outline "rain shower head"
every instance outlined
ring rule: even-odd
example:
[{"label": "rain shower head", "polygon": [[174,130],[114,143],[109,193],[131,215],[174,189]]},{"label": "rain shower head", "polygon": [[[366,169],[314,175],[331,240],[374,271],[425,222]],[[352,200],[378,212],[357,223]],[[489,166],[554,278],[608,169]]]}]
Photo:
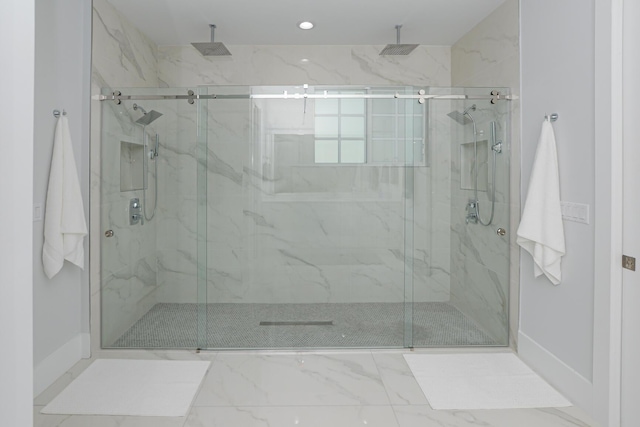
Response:
[{"label": "rain shower head", "polygon": [[395,26],[397,33],[397,44],[388,44],[378,55],[409,55],[415,48],[419,46],[418,44],[400,44],[400,30],[403,25],[397,25]]},{"label": "rain shower head", "polygon": [[133,107],[134,110],[140,110],[143,112],[143,116],[136,121],[136,123],[146,126],[148,125],[163,115],[163,114],[156,111],[152,110],[148,112],[141,106],[137,104],[134,104]]},{"label": "rain shower head", "polygon": [[211,42],[191,43],[203,56],[230,56],[232,55],[225,45],[220,42],[214,42],[214,36],[216,25],[210,24],[211,32]]},{"label": "rain shower head", "polygon": [[461,125],[466,125],[473,122],[469,115],[469,111],[476,111],[476,104],[473,104],[462,112],[456,111],[451,112],[447,114],[447,115]]}]

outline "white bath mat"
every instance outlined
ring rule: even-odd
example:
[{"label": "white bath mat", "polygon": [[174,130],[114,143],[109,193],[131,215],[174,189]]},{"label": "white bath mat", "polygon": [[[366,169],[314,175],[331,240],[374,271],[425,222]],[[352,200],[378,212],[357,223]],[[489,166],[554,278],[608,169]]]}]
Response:
[{"label": "white bath mat", "polygon": [[117,415],[146,416],[186,416],[191,404],[208,369],[210,362],[204,361],[136,360],[99,359],[94,362],[51,402],[41,412],[47,414]]},{"label": "white bath mat", "polygon": [[483,354],[405,354],[405,359],[428,401],[433,409],[493,409],[559,407],[573,406],[570,402],[561,395],[521,361],[514,353],[485,353]]}]

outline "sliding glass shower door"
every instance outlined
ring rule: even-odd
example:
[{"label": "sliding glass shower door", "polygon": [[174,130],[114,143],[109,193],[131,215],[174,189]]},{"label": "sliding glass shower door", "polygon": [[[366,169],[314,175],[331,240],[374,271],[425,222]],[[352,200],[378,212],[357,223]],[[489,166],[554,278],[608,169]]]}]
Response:
[{"label": "sliding glass shower door", "polygon": [[496,231],[508,229],[509,179],[508,102],[490,96],[491,89],[351,86],[230,86],[154,89],[121,89],[121,104],[107,99],[102,108],[101,177],[102,219],[101,314],[103,347],[235,349],[382,348],[508,344],[508,300],[509,238]]},{"label": "sliding glass shower door", "polygon": [[[362,87],[291,87],[215,87],[208,90],[218,98],[208,101],[207,253],[208,273],[206,288],[208,348],[288,348],[401,347],[405,344],[405,298],[412,295],[404,289],[412,280],[405,281],[405,193],[407,140],[413,152],[414,120],[423,126],[423,115],[406,115],[405,99],[385,103],[364,97],[377,91]],[[303,95],[326,93],[338,97],[322,99],[294,98],[296,93]],[[232,94],[252,95],[244,99],[223,99]],[[410,93],[411,88],[389,88],[394,92]],[[286,93],[292,94],[292,98],[274,97]]]}]

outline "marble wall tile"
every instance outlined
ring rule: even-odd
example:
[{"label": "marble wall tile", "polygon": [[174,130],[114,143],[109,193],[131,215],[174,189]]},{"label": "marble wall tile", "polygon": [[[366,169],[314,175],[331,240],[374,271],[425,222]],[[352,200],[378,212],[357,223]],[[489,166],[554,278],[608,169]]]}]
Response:
[{"label": "marble wall tile", "polygon": [[[277,302],[298,301],[315,302],[349,300],[382,300],[392,295],[392,301],[401,300],[403,293],[402,266],[394,256],[392,263],[377,264],[379,279],[372,282],[371,267],[366,264],[324,265],[305,258],[308,264],[292,265],[289,255],[299,253],[301,247],[317,247],[329,252],[344,248],[351,253],[365,253],[368,246],[394,252],[403,250],[403,216],[402,205],[404,174],[403,168],[298,166],[293,163],[310,155],[299,152],[277,150],[274,144],[278,130],[297,121],[299,132],[312,132],[302,114],[302,103],[276,101],[255,101],[266,130],[263,138],[251,144],[251,124],[247,102],[241,100],[230,103],[208,102],[208,197],[209,201],[208,232],[211,237],[209,256],[209,295],[212,301]],[[277,46],[230,46],[234,56],[220,61],[203,57],[189,47],[161,47],[160,78],[164,86],[184,86],[203,84],[290,84],[299,80],[311,83],[334,84],[406,84],[449,85],[449,49],[445,47],[420,47],[412,57],[391,59],[379,57],[377,47],[321,46],[317,47]],[[443,284],[439,281],[431,293],[425,276],[415,275],[426,299],[435,293],[439,301],[445,298]],[[417,229],[426,234],[426,215],[418,215]],[[274,194],[294,194],[291,200],[275,201]],[[416,259],[424,264],[426,251],[419,246]],[[390,204],[377,202],[382,198],[395,200]],[[303,52],[308,62],[298,63]],[[245,242],[245,250],[241,251],[237,242]],[[354,290],[362,288],[365,292],[360,295]]]},{"label": "marble wall tile", "polygon": [[[208,296],[212,302],[299,302],[403,300],[404,266],[398,255],[404,252],[404,169],[391,167],[322,168],[296,165],[290,150],[276,152],[272,131],[257,139],[251,118],[252,108],[262,111],[263,129],[281,127],[283,106],[240,101],[208,101],[206,106],[208,150],[207,167]],[[464,73],[452,70],[452,49],[440,46],[420,46],[410,57],[379,57],[380,46],[231,46],[232,58],[204,58],[190,46],[156,47],[103,0],[94,5],[101,33],[94,37],[94,52],[100,51],[94,67],[94,89],[107,86],[192,87],[199,85],[272,85],[298,83],[337,85],[353,84],[449,86],[453,78],[464,79]],[[155,227],[157,238],[154,249],[159,251],[158,294],[161,301],[193,302],[194,292],[197,226],[197,162],[196,158],[197,108],[187,103],[167,103],[155,107],[165,115],[154,130],[161,134],[161,155],[158,161],[159,196],[157,217],[145,230]],[[454,131],[447,115],[454,103],[438,100],[430,114],[427,166],[414,168],[414,278],[417,301],[448,301],[452,260],[450,189],[454,178],[449,140]],[[491,65],[505,59],[490,57],[503,54],[510,41],[496,41],[489,32],[480,40],[462,38],[455,61],[461,65],[463,60]],[[106,107],[112,125],[105,127],[111,138],[135,137],[130,104],[118,108]],[[101,177],[105,198],[117,211],[124,201],[105,171],[118,168],[115,150],[103,154]],[[109,271],[115,271],[127,258],[135,262],[136,254],[147,256],[150,245],[142,249],[122,240],[107,255]],[[310,130],[298,105],[291,104],[288,119],[299,122],[299,130]],[[468,72],[490,74],[490,67],[470,66]],[[503,7],[495,13],[499,20],[508,17],[510,9]],[[326,259],[329,254],[341,254],[340,264]],[[464,240],[471,249],[478,246],[474,237]],[[488,32],[491,26],[481,24],[477,31]],[[375,262],[366,261],[372,252],[380,260]],[[298,151],[298,161],[310,154]],[[303,251],[317,248],[315,254]],[[221,91],[236,89],[217,87]]]},{"label": "marble wall tile", "polygon": [[306,83],[310,84],[339,85],[359,84],[449,86],[451,81],[450,59],[451,52],[448,46],[419,46],[411,56],[394,58],[379,56],[382,46],[239,46],[228,46],[234,56],[227,58],[204,57],[192,46],[163,46],[159,48],[159,79],[168,86],[217,85],[285,85]]},{"label": "marble wall tile", "polygon": [[156,303],[156,277],[157,273],[156,258],[155,254],[149,257],[127,265],[121,270],[103,277],[101,286],[102,330],[102,345],[108,347]]},{"label": "marble wall tile", "polygon": [[481,264],[476,262],[460,253],[452,251],[452,264],[456,265],[458,269],[452,278],[451,295],[451,303],[463,313],[476,321],[495,341],[499,345],[508,345],[509,333],[508,329],[509,325],[508,294],[509,280],[506,274],[493,271]]},{"label": "marble wall tile", "polygon": [[[519,55],[519,5],[517,0],[507,0],[502,5],[459,40],[452,47],[452,79],[453,85],[466,85],[465,80],[479,75],[488,68],[511,57]],[[491,82],[483,83],[491,87]],[[504,83],[497,84],[505,87]],[[483,86],[479,83],[478,88]]]},{"label": "marble wall tile", "polygon": [[93,54],[92,58],[94,69],[98,71],[105,81],[115,86],[132,87],[158,87],[157,72],[157,46],[141,32],[123,15],[110,5],[107,0],[95,0],[93,4]]},{"label": "marble wall tile", "polygon": [[157,298],[158,302],[171,303],[193,303],[198,302],[198,297],[197,254],[195,250],[170,248],[163,250],[159,250],[157,254],[158,258],[158,283]]},{"label": "marble wall tile", "polygon": [[[503,152],[499,157],[505,156],[498,163],[496,182],[496,200],[500,202],[495,223],[491,227],[465,226],[463,219],[465,214],[464,207],[471,193],[467,190],[460,190],[460,164],[458,151],[452,151],[452,192],[454,196],[451,213],[453,233],[451,237],[452,247],[451,268],[453,272],[451,283],[452,300],[455,305],[494,335],[504,335],[497,323],[497,318],[507,322],[506,312],[497,308],[503,305],[502,299],[508,294],[510,345],[515,348],[518,323],[519,267],[519,250],[515,240],[515,232],[519,221],[520,177],[519,102],[514,99],[493,118],[483,111],[484,107],[479,105],[479,114],[473,116],[479,120],[496,120],[501,123],[508,118],[507,125],[499,128],[499,135],[503,141]],[[517,0],[508,0],[455,44],[452,48],[452,86],[489,87],[508,87],[515,96],[519,87],[519,6]],[[453,130],[457,142],[472,141],[472,134],[456,125]],[[484,217],[490,212],[489,192],[481,192],[479,196]],[[487,282],[469,278],[468,272],[469,268],[488,278]],[[495,238],[496,227],[506,228],[508,234],[498,242]],[[466,280],[473,280],[480,288],[471,290]],[[493,309],[484,311],[479,308],[488,302]],[[497,285],[497,281],[504,287],[504,296]],[[475,294],[485,296],[476,300],[470,297]],[[492,294],[494,301],[486,301]]]},{"label": "marble wall tile", "polygon": [[[132,111],[132,103],[117,104],[109,102],[92,101],[91,169],[91,196],[90,217],[99,221],[91,220],[91,232],[93,236],[103,236],[105,230],[113,229],[116,235],[112,238],[91,239],[101,244],[92,245],[90,257],[90,270],[99,273],[91,276],[91,320],[93,336],[102,336],[102,343],[109,345],[155,303],[156,273],[155,247],[156,243],[155,223],[132,226],[128,224],[128,206],[130,197],[143,197],[140,191],[120,192],[120,141],[141,143],[142,129],[134,123],[140,113]],[[105,0],[94,0],[93,5],[92,72],[92,95],[99,95],[105,87],[157,87],[157,48],[151,41]],[[101,339],[92,340],[92,352],[100,347]]]}]

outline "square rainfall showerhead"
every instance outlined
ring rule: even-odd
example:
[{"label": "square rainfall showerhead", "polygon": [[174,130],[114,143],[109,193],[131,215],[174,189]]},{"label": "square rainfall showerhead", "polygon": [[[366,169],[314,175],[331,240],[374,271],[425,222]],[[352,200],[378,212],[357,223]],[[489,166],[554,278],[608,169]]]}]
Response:
[{"label": "square rainfall showerhead", "polygon": [[418,44],[389,44],[381,51],[379,55],[406,55],[410,54],[413,50],[419,46]]},{"label": "square rainfall showerhead", "polygon": [[200,43],[190,43],[204,56],[230,56],[232,55],[223,43],[219,42],[202,42]]},{"label": "square rainfall showerhead", "polygon": [[388,44],[378,55],[401,55],[399,56],[409,55],[413,50],[419,46],[419,44],[400,44],[400,32],[402,25],[396,25],[397,39],[396,44]]},{"label": "square rainfall showerhead", "polygon": [[211,37],[210,42],[190,43],[204,56],[231,56],[231,53],[223,43],[214,41],[216,25],[210,23]]}]

